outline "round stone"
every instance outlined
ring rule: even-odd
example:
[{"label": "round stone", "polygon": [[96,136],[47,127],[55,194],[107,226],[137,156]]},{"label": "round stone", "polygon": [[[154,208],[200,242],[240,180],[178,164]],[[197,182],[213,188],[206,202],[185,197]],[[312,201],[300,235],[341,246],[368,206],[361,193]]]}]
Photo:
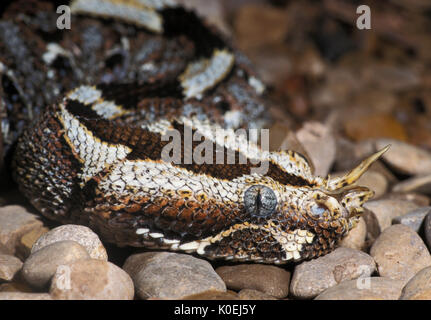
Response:
[{"label": "round stone", "polygon": [[31,254],[50,244],[61,241],[68,240],[77,242],[85,248],[89,254],[91,258],[96,259],[107,261],[108,259],[107,252],[99,238],[90,228],[84,226],[78,225],[69,224],[67,225],[63,225],[53,229],[46,233],[41,236],[32,247]]},{"label": "round stone", "polygon": [[400,280],[406,283],[420,270],[431,265],[431,256],[426,246],[421,238],[414,230],[407,226],[401,224],[397,224],[386,229],[376,240],[370,250],[370,254],[377,263],[379,275],[383,277],[388,277],[392,279]]},{"label": "round stone", "polygon": [[341,282],[354,279],[361,277],[369,277],[376,270],[376,266],[372,257],[361,251],[349,248],[340,247],[328,254],[313,260],[304,262],[296,266],[293,275],[290,287],[291,293],[294,297],[302,299],[308,299],[313,298],[321,293],[325,290],[336,285]]},{"label": "round stone", "polygon": [[290,277],[291,273],[277,266],[254,264],[239,264],[241,265],[227,266],[223,266],[216,269],[216,271],[226,284],[226,286],[230,289],[238,291],[244,289],[250,289],[257,290],[277,298],[283,298],[287,296],[289,292]]},{"label": "round stone", "polygon": [[0,282],[5,281],[11,281],[15,276],[21,269],[23,264],[19,259],[13,256],[4,254],[0,254]]},{"label": "round stone", "polygon": [[392,220],[397,217],[402,216],[413,210],[418,208],[419,206],[413,202],[401,200],[389,199],[379,199],[381,200],[370,201],[364,204],[365,208],[373,212],[378,221],[381,232],[392,225]]},{"label": "round stone", "polygon": [[427,174],[429,175],[421,176],[415,176],[411,178],[398,183],[392,189],[393,192],[403,192],[401,193],[414,192],[421,193],[431,195],[431,174]]},{"label": "round stone", "polygon": [[41,289],[46,287],[59,266],[68,264],[81,259],[91,259],[86,249],[78,243],[74,241],[59,241],[46,246],[39,250],[31,254],[24,264],[22,274],[27,283],[36,288]]},{"label": "round stone", "polygon": [[381,196],[385,194],[388,186],[388,183],[386,177],[381,173],[373,170],[369,170],[364,173],[359,179],[356,183],[356,185],[366,187],[375,192],[374,199],[380,198]]},{"label": "round stone", "polygon": [[349,232],[340,242],[340,246],[343,247],[359,250],[363,250],[365,246],[365,242],[367,234],[367,226],[365,221],[363,217],[360,217],[358,222],[356,226],[351,230]]},{"label": "round stone", "polygon": [[133,279],[135,286],[137,295],[143,299],[151,298],[174,299],[180,299],[188,296],[202,293],[208,291],[213,291],[226,292],[226,285],[206,260],[196,258],[190,255],[165,252],[149,252],[131,255],[126,261],[123,268]]},{"label": "round stone", "polygon": [[15,254],[17,246],[22,236],[27,233],[34,229],[41,228],[43,225],[38,216],[31,213],[25,208],[21,206],[15,205],[10,205],[8,206],[0,207],[0,242],[11,254]]},{"label": "round stone", "polygon": [[431,213],[431,207],[427,206],[428,207],[423,207],[413,210],[402,216],[397,217],[393,219],[392,223],[395,224],[402,224],[408,226],[414,230],[415,231],[419,233],[423,224],[424,221],[427,214]]},{"label": "round stone", "polygon": [[427,267],[418,272],[406,285],[403,290],[400,299],[405,300],[431,300],[431,267]]},{"label": "round stone", "polygon": [[132,300],[134,296],[134,289],[133,282],[127,273],[117,266],[109,262],[93,259],[79,260],[67,265],[63,265],[57,268],[56,272],[51,281],[50,293],[53,299],[70,300]]},{"label": "round stone", "polygon": [[382,277],[365,277],[359,279],[341,282],[341,283],[326,290],[316,297],[315,300],[395,300],[399,299],[404,284],[403,281]]},{"label": "round stone", "polygon": [[380,139],[376,141],[376,148],[379,149],[389,144],[391,145],[391,149],[382,156],[383,160],[400,173],[412,175],[422,175],[431,173],[431,153],[425,150],[415,146],[398,140],[388,139]]}]

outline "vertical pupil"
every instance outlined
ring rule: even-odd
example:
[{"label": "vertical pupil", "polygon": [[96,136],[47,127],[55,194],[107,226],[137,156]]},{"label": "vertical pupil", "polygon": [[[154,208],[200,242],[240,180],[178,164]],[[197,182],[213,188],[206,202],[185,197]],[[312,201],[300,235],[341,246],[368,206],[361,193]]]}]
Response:
[{"label": "vertical pupil", "polygon": [[252,216],[260,217],[264,217],[269,215],[273,213],[277,205],[277,200],[276,196],[271,188],[265,186],[259,185],[254,185],[249,188],[245,191],[244,198],[244,203],[246,211]]},{"label": "vertical pupil", "polygon": [[260,210],[262,206],[262,200],[260,190],[258,190],[256,198],[256,211],[259,212],[260,212]]}]

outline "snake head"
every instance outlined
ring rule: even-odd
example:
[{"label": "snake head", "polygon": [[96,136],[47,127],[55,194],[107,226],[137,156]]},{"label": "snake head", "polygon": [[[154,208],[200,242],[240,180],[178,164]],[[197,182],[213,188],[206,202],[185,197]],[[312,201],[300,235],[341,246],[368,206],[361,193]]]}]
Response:
[{"label": "snake head", "polygon": [[361,176],[389,147],[388,146],[364,160],[356,167],[344,176],[324,179],[317,177],[310,179],[310,184],[297,186],[280,183],[270,178],[260,177],[254,181],[250,181],[244,189],[242,199],[246,217],[242,222],[234,224],[229,228],[206,240],[208,244],[203,252],[209,257],[213,257],[237,260],[252,261],[277,264],[314,258],[328,253],[334,249],[339,241],[356,225],[363,210],[362,205],[373,196],[374,192],[365,187],[354,185]]}]

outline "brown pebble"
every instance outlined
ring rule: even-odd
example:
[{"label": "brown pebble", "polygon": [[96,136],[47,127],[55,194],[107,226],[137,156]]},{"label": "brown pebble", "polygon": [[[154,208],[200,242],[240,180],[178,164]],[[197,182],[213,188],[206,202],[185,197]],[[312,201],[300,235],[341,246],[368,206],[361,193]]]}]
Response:
[{"label": "brown pebble", "polygon": [[335,139],[330,129],[323,124],[316,122],[306,122],[300,130],[296,134],[297,139],[303,146],[312,161],[314,168],[314,174],[318,176],[326,176],[328,173],[335,159],[336,153],[336,144]]},{"label": "brown pebble", "polygon": [[358,250],[363,250],[365,246],[365,241],[367,234],[367,226],[363,217],[360,217],[358,222],[356,226],[351,230],[349,232],[340,242],[339,246]]},{"label": "brown pebble", "polygon": [[403,290],[400,299],[403,300],[431,300],[431,267],[428,267],[421,270],[413,277],[410,280],[406,285]]},{"label": "brown pebble", "polygon": [[348,280],[355,279],[359,277],[369,277],[376,270],[376,266],[372,257],[362,251],[341,247],[326,255],[310,261],[306,261],[296,266],[295,268],[290,287],[292,296],[302,299],[307,299],[314,298],[325,290],[336,285],[341,282]]},{"label": "brown pebble", "polygon": [[36,288],[41,289],[48,285],[52,277],[56,272],[57,268],[62,265],[66,265],[78,260],[85,259],[91,259],[86,249],[78,243],[74,241],[59,241],[46,246],[39,250],[31,254],[24,264],[22,274],[25,280],[31,285]]},{"label": "brown pebble", "polygon": [[355,280],[345,281],[337,285],[326,290],[316,297],[316,300],[395,300],[399,299],[404,283],[401,281],[383,277],[365,277]]},{"label": "brown pebble", "polygon": [[239,298],[242,300],[278,300],[273,296],[272,296],[260,291],[251,289],[242,289],[238,294]]},{"label": "brown pebble", "polygon": [[48,232],[43,234],[34,244],[32,248],[31,253],[33,253],[38,250],[50,244],[61,241],[67,240],[76,241],[85,248],[86,248],[91,258],[96,259],[107,261],[108,259],[107,252],[99,238],[97,234],[93,232],[90,228],[80,225],[66,224],[53,229]]},{"label": "brown pebble", "polygon": [[287,296],[289,292],[290,272],[280,267],[270,265],[250,264],[239,264],[241,265],[227,266],[223,266],[216,269],[216,271],[226,284],[228,288],[238,291],[244,289],[252,289],[260,291],[277,298],[283,298]]},{"label": "brown pebble", "polygon": [[400,193],[413,192],[422,193],[424,194],[431,195],[431,174],[423,176],[415,176],[405,180],[395,185],[392,190],[394,192],[402,192]]},{"label": "brown pebble", "polygon": [[196,294],[183,297],[182,300],[239,300],[239,299],[238,295],[234,292],[229,290],[225,292],[215,291],[208,291],[201,293]]},{"label": "brown pebble", "polygon": [[380,276],[403,281],[405,283],[409,281],[417,272],[426,267],[431,266],[431,256],[425,244],[416,232],[409,227],[401,224],[396,224],[384,230],[371,247],[370,254],[376,262],[378,270]]},{"label": "brown pebble", "polygon": [[124,264],[123,269],[130,275],[134,282],[136,290],[136,294],[142,299],[152,298],[173,299],[180,299],[184,297],[209,291],[213,291],[226,292],[226,287],[224,283],[211,266],[206,260],[196,258],[190,255],[167,252],[148,252],[144,253],[140,253],[129,256]]},{"label": "brown pebble", "polygon": [[16,255],[22,259],[23,261],[31,254],[31,250],[34,244],[41,236],[49,231],[49,229],[45,227],[40,227],[42,228],[36,228],[25,234],[21,237],[19,242],[17,245]]},{"label": "brown pebble", "polygon": [[42,228],[42,222],[40,221],[38,216],[27,211],[26,208],[16,205],[10,205],[8,206],[0,207],[0,243],[5,246],[8,251],[12,254],[15,254],[17,246],[22,236],[27,233],[34,229]]},{"label": "brown pebble", "polygon": [[134,296],[134,292],[133,281],[125,271],[113,264],[102,260],[92,259],[86,260],[79,260],[67,265],[64,265],[58,268],[51,282],[50,293],[53,299],[68,300],[132,300]]},{"label": "brown pebble", "polygon": [[388,187],[388,183],[384,175],[376,171],[370,170],[363,174],[359,180],[355,183],[356,185],[366,187],[375,192],[374,199],[380,198],[382,196],[386,193]]},{"label": "brown pebble", "polygon": [[412,202],[419,206],[420,207],[429,206],[431,203],[431,199],[425,195],[417,193],[404,193],[392,192],[387,194],[383,197],[386,199],[393,199]]},{"label": "brown pebble", "polygon": [[237,13],[234,25],[235,34],[240,48],[249,50],[253,48],[264,47],[270,44],[279,43],[283,40],[286,35],[288,22],[286,14],[282,11],[267,5],[249,4],[240,8]]},{"label": "brown pebble", "polygon": [[0,300],[52,300],[52,298],[49,294],[45,293],[33,293],[13,292],[0,292]]},{"label": "brown pebble", "polygon": [[413,210],[418,208],[418,205],[412,202],[400,200],[390,199],[382,199],[378,200],[370,201],[364,204],[365,208],[373,212],[378,221],[381,232],[382,231],[391,226],[393,219],[397,217],[402,216]]},{"label": "brown pebble", "polygon": [[14,256],[8,255],[0,254],[0,281],[11,281],[15,276],[21,269],[23,264],[19,259]]},{"label": "brown pebble", "polygon": [[382,157],[382,159],[401,174],[416,175],[420,175],[431,174],[431,153],[425,150],[410,144],[396,140],[390,139],[378,139],[376,142],[376,148],[379,149],[391,143],[391,147]]}]

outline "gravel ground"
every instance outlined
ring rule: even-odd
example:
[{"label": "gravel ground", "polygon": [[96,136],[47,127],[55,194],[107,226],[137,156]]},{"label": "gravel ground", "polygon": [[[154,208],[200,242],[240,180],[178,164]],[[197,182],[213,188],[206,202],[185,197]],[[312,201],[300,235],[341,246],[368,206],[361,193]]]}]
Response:
[{"label": "gravel ground", "polygon": [[[270,132],[271,148],[290,148],[304,153],[311,162],[316,174],[338,176],[354,167],[363,158],[390,143],[391,148],[357,183],[375,191],[375,197],[364,205],[365,209],[359,225],[346,236],[336,250],[325,256],[295,265],[270,265],[212,262],[187,254],[117,247],[103,243],[90,228],[74,225],[58,226],[42,218],[11,184],[0,193],[0,300],[79,299],[220,299],[230,300],[313,299],[324,300],[353,299],[431,299],[431,94],[431,78],[425,67],[431,60],[429,41],[423,32],[430,23],[419,8],[410,5],[408,0],[388,1],[387,5],[376,6],[374,16],[380,18],[385,7],[399,22],[400,26],[375,25],[374,33],[362,33],[355,29],[349,15],[349,1],[323,1],[316,7],[308,1],[278,1],[276,6],[266,1],[212,1],[212,6],[202,6],[199,1],[184,0],[235,40],[238,45],[252,60],[269,89],[271,112],[276,120]],[[402,16],[392,9],[393,1],[404,8]],[[423,6],[431,8],[425,0]]]}]

